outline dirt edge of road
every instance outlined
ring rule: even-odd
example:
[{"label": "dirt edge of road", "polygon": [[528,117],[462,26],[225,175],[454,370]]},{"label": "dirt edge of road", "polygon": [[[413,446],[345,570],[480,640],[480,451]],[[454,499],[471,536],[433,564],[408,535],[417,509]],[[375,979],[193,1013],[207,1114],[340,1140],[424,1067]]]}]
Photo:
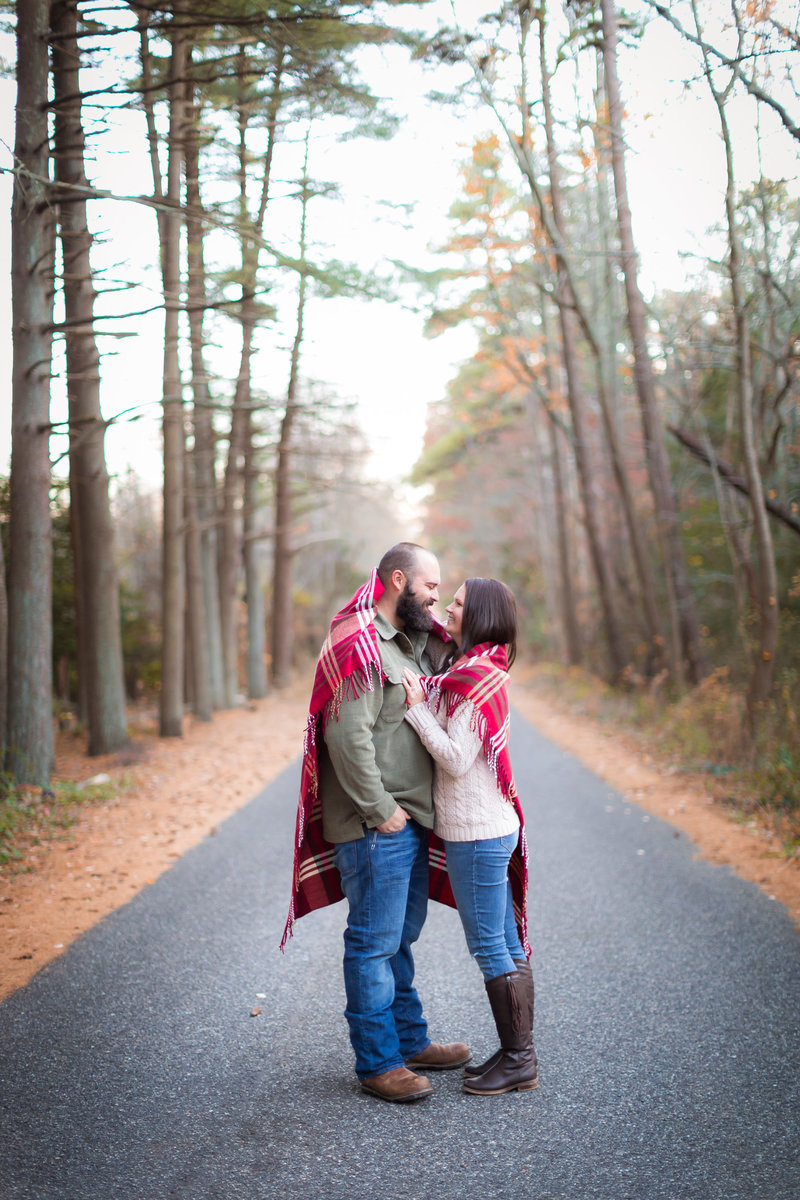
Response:
[{"label": "dirt edge of road", "polygon": [[[135,753],[88,760],[74,737],[58,736],[56,777],[78,781],[106,773],[119,787],[114,799],[82,808],[78,821],[60,838],[28,849],[22,870],[0,874],[0,1000],[21,987],[90,927],[153,882],[187,850],[215,832],[217,824],[242,807],[301,752],[309,685],[305,678],[289,690],[236,710],[217,714],[210,725],[187,720],[183,739],[161,740],[152,725],[135,734]],[[541,733],[578,759],[627,799],[686,833],[706,859],[731,867],[786,907],[795,922],[800,923],[800,868],[782,855],[776,839],[760,829],[738,825],[709,794],[701,776],[694,777],[652,760],[625,735],[606,731],[595,720],[568,712],[523,684],[513,686],[513,704]],[[291,864],[287,845],[287,909]]]},{"label": "dirt edge of road", "polygon": [[752,820],[743,823],[710,792],[707,778],[659,761],[639,747],[632,736],[605,729],[597,720],[560,709],[549,694],[546,699],[530,687],[515,688],[512,703],[544,736],[574,756],[628,800],[685,833],[697,847],[697,854],[717,865],[727,866],[762,890],[771,899],[783,904],[800,929],[800,865],[784,854],[778,837]]}]

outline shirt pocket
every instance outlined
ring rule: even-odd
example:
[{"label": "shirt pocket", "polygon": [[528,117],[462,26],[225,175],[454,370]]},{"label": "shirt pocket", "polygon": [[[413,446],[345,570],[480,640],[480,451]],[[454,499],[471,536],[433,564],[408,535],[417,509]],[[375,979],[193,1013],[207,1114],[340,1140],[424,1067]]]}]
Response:
[{"label": "shirt pocket", "polygon": [[404,718],[406,707],[406,695],[402,680],[402,665],[392,662],[384,665],[383,698],[380,712],[376,724],[381,727],[396,727]]}]

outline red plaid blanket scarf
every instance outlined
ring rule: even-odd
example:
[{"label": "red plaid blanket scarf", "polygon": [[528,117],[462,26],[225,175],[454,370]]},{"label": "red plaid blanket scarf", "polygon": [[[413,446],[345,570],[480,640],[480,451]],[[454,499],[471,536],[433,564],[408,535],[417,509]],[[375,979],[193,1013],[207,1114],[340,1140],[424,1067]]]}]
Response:
[{"label": "red plaid blanket scarf", "polygon": [[[280,946],[283,951],[295,921],[306,914],[343,898],[338,872],[333,861],[334,846],[323,838],[321,799],[319,795],[318,746],[328,720],[337,719],[342,702],[374,688],[373,667],[382,683],[384,678],[377,632],[374,627],[375,605],[384,589],[374,569],[369,579],[333,620],[317,664],[304,742],[299,801],[296,822],[292,894],[288,916]],[[431,833],[430,842],[429,896],[455,907],[446,868],[442,842]],[[443,627],[437,623],[433,631],[444,637]]]},{"label": "red plaid blanket scarf", "polygon": [[520,837],[509,866],[516,922],[525,954],[530,954],[527,932],[528,852],[523,815],[512,773],[508,747],[510,717],[508,699],[508,659],[506,646],[486,642],[475,647],[459,659],[443,674],[422,679],[422,685],[432,707],[437,710],[445,702],[448,717],[461,702],[470,701],[474,706],[473,721],[481,736],[485,755],[502,794],[514,807],[520,822]]},{"label": "red plaid blanket scarf", "polygon": [[[337,719],[342,702],[374,687],[373,667],[383,681],[378,635],[374,627],[375,605],[384,589],[374,569],[367,582],[334,618],[317,664],[305,734],[295,838],[292,892],[289,911],[280,946],[283,951],[296,919],[343,898],[339,876],[333,860],[334,846],[323,838],[321,800],[318,787],[318,742],[329,719]],[[476,665],[478,647],[470,656],[460,659],[449,672],[423,680],[433,692],[448,694],[448,705],[469,697],[475,705],[487,755],[505,797],[514,804],[521,823],[520,841],[510,868],[517,922],[523,947],[529,953],[526,921],[527,855],[522,814],[513,781],[507,749],[508,711],[505,668],[508,658],[496,661],[487,654]],[[429,897],[455,907],[447,873],[444,845],[432,831],[429,837]],[[444,637],[443,628],[437,625],[434,630]],[[503,647],[492,647],[491,651],[505,651]]]}]

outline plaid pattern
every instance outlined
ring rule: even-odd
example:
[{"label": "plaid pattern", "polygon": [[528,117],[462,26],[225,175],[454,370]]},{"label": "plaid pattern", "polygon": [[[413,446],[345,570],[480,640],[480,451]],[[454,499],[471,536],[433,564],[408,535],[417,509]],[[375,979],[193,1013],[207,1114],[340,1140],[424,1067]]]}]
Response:
[{"label": "plaid pattern", "polygon": [[[342,899],[339,874],[333,860],[334,846],[322,837],[322,807],[319,795],[318,744],[329,719],[337,719],[343,702],[374,688],[374,667],[382,684],[385,678],[381,664],[379,635],[374,627],[375,605],[384,589],[374,569],[368,580],[333,620],[317,664],[304,740],[299,801],[296,822],[292,892],[289,911],[280,946],[283,952],[295,921],[310,912]],[[444,849],[439,839],[430,833],[429,893],[432,898],[455,907],[444,860]],[[435,622],[433,633],[447,639],[442,626]]]},{"label": "plaid pattern", "polygon": [[531,951],[527,935],[528,850],[523,815],[513,777],[508,749],[510,719],[508,699],[508,660],[506,646],[484,642],[456,661],[449,670],[439,675],[421,679],[422,687],[435,710],[444,702],[448,716],[464,701],[471,701],[474,706],[473,721],[481,736],[485,755],[505,799],[513,805],[520,821],[519,841],[509,865],[516,922],[523,948],[528,956]]}]

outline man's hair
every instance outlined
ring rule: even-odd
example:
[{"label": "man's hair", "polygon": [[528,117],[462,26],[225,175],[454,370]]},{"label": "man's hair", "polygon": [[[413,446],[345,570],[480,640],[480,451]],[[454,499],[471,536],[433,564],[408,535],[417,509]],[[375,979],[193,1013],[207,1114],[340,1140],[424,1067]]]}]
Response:
[{"label": "man's hair", "polygon": [[401,542],[389,549],[383,556],[377,568],[378,576],[385,588],[393,571],[401,570],[408,580],[413,576],[418,566],[419,553],[424,552],[424,547],[417,544],[408,542]]},{"label": "man's hair", "polygon": [[475,646],[485,642],[497,643],[508,646],[509,667],[516,657],[517,624],[516,603],[512,592],[503,582],[494,579],[475,577],[466,579],[462,621],[461,643],[458,648],[458,654],[466,654]]}]

